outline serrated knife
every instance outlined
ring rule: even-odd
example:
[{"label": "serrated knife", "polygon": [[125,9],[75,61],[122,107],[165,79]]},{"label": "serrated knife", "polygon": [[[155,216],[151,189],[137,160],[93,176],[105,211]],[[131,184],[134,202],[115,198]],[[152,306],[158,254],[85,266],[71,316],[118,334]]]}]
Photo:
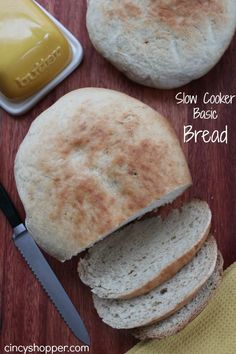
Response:
[{"label": "serrated knife", "polygon": [[33,239],[22,222],[12,202],[5,189],[0,182],[0,208],[7,218],[13,229],[13,240],[16,246],[40,283],[53,303],[67,325],[70,328],[74,335],[84,343],[90,346],[90,339],[87,331],[76,309],[59,281],[43,255]]}]

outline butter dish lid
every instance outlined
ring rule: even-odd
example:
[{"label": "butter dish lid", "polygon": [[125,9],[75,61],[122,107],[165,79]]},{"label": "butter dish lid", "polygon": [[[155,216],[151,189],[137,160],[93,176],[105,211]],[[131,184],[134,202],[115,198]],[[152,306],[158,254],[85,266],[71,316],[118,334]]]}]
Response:
[{"label": "butter dish lid", "polygon": [[23,114],[30,109],[44,96],[69,75],[81,62],[83,55],[83,50],[80,43],[65,27],[43,8],[33,0],[0,0],[0,45],[1,49],[0,64],[0,106],[11,114],[16,115]]}]

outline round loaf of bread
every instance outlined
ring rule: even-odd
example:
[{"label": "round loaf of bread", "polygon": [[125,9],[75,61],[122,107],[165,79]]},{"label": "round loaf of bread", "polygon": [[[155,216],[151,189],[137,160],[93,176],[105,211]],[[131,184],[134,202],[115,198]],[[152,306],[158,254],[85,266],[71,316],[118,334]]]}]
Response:
[{"label": "round loaf of bread", "polygon": [[34,121],[17,154],[15,165],[15,175],[18,191],[26,211],[26,223],[29,230],[39,245],[49,253],[62,261],[70,258],[130,221],[157,207],[173,200],[191,185],[191,178],[186,161],[174,131],[166,119],[145,104],[122,93],[105,89],[87,88],[74,91],[63,97]]},{"label": "round loaf of bread", "polygon": [[218,62],[230,43],[236,27],[236,0],[144,0],[140,1],[134,0],[112,0],[88,0],[87,25],[90,38],[96,49],[114,65],[132,80],[145,85],[165,89],[180,87],[204,75]]}]

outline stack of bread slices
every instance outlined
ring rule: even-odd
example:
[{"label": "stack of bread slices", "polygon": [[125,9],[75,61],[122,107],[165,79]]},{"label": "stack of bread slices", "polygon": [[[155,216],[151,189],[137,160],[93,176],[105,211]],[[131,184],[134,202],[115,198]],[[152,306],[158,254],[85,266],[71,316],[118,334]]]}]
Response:
[{"label": "stack of bread slices", "polygon": [[199,200],[194,200],[183,205],[181,209],[173,209],[164,220],[160,216],[134,222],[94,245],[79,263],[78,269],[81,280],[91,287],[95,306],[98,313],[104,322],[114,328],[121,329],[130,329],[133,335],[140,339],[156,338],[160,339],[176,333],[183,328],[203,310],[221,281],[223,265],[223,260],[214,238],[210,233],[211,217],[211,212],[207,203]]}]

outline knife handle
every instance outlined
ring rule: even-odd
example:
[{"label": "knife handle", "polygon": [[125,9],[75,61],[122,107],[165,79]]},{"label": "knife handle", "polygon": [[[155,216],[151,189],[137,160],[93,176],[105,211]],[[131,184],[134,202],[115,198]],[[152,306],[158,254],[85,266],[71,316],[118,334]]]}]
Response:
[{"label": "knife handle", "polygon": [[14,228],[20,224],[22,223],[22,222],[17,211],[4,187],[3,187],[1,183],[0,184],[0,208],[6,217],[13,228]]}]

